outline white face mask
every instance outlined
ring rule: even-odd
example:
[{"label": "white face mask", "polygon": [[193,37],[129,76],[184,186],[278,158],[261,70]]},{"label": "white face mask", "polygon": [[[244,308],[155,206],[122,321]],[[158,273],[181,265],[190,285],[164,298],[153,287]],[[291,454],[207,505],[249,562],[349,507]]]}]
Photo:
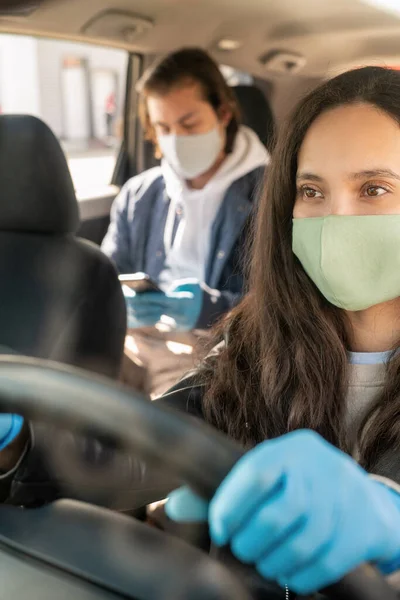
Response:
[{"label": "white face mask", "polygon": [[223,141],[218,126],[205,134],[191,135],[182,135],[178,136],[173,134],[158,136],[158,143],[164,157],[177,174],[185,179],[190,180],[208,171],[215,163],[222,149],[222,145]]}]

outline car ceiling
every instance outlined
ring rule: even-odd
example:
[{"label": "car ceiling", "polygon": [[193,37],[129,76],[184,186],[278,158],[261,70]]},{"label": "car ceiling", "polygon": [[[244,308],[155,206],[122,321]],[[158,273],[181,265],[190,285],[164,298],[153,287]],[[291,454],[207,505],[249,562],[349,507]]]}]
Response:
[{"label": "car ceiling", "polygon": [[[27,11],[15,16],[4,14],[0,19],[0,30],[71,38],[109,44],[148,54],[157,54],[185,45],[198,45],[210,50],[218,61],[252,73],[261,78],[275,78],[268,68],[259,59],[271,51],[287,51],[300,55],[306,61],[298,75],[310,78],[325,76],[327,72],[336,71],[355,65],[380,62],[387,64],[400,63],[399,43],[400,19],[371,7],[358,0],[141,0],[25,0]],[[226,38],[238,41],[242,47],[230,52],[218,50],[218,41]],[[129,17],[140,17],[149,28],[136,28],[137,22]],[[0,0],[0,14],[4,3],[10,5],[11,0]]]}]

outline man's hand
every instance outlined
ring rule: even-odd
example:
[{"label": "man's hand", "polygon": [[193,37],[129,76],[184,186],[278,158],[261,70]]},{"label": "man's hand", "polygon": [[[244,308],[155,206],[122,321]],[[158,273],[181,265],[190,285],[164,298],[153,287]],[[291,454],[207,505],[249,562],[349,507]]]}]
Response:
[{"label": "man's hand", "polygon": [[201,311],[203,298],[203,291],[200,284],[196,281],[186,280],[179,283],[167,293],[159,292],[154,292],[136,293],[125,286],[123,288],[127,308],[128,320],[128,328],[133,328],[150,327],[156,325],[164,315],[174,320],[177,331],[190,331],[195,327]]}]

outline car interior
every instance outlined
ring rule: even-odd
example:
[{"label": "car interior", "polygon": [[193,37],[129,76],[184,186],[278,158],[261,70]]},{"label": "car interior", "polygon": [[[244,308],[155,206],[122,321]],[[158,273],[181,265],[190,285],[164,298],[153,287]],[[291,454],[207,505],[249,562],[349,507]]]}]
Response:
[{"label": "car interior", "polygon": [[[0,0],[0,34],[83,44],[124,52],[127,60],[120,136],[113,156],[113,173],[106,185],[99,185],[94,161],[93,178],[82,193],[73,182],[59,141],[42,119],[24,114],[0,114],[0,181],[5,191],[0,208],[1,287],[0,338],[0,409],[4,412],[15,412],[63,427],[84,426],[133,448],[143,459],[168,468],[208,499],[241,455],[241,450],[227,438],[173,411],[161,410],[132,390],[126,390],[109,379],[116,379],[121,358],[119,351],[125,332],[125,307],[116,270],[98,248],[108,227],[112,202],[125,181],[157,163],[150,145],[144,138],[138,115],[136,82],[155,58],[183,46],[199,46],[209,51],[219,64],[247,77],[246,84],[232,76],[232,84],[241,108],[243,122],[256,132],[270,152],[277,132],[298,100],[324,79],[353,67],[369,64],[399,66],[400,10],[397,16],[387,9],[388,2],[372,0],[173,0]],[[257,576],[255,571],[232,560],[229,568],[187,543],[127,516],[85,503],[67,499],[33,510],[0,505],[0,549],[1,599],[8,600],[28,596],[34,600],[67,599],[205,600],[242,599],[288,600],[294,596]],[[393,600],[400,595],[371,567],[365,565],[322,593],[321,597],[336,600]],[[185,446],[185,453],[172,452],[172,438]]]},{"label": "car interior", "polygon": [[[111,203],[120,185],[131,176],[155,164],[152,152],[142,137],[137,115],[135,83],[148,65],[159,55],[186,45],[197,45],[209,50],[217,61],[251,75],[255,86],[267,99],[277,129],[300,97],[323,79],[346,69],[367,64],[398,65],[397,39],[400,23],[391,13],[381,9],[378,0],[374,3],[361,0],[341,0],[332,4],[321,0],[303,0],[300,4],[294,1],[256,0],[228,2],[221,0],[150,0],[129,2],[125,0],[90,1],[74,0],[3,0],[0,9],[0,32],[23,34],[87,42],[125,50],[129,55],[126,93],[123,143],[111,184],[101,191],[93,185],[95,193],[86,192],[80,200],[81,228],[78,234],[97,243],[101,241],[107,227]],[[271,122],[264,125],[261,120],[261,111],[255,108],[250,121],[242,89],[238,89],[245,119],[252,127],[267,127],[266,142],[271,134]],[[253,92],[251,103],[257,106],[261,97],[258,92]]]},{"label": "car interior", "polygon": [[[61,500],[37,509],[23,509],[4,505],[0,507],[0,572],[2,576],[2,598],[10,600],[25,591],[35,598],[117,599],[148,600],[152,599],[277,600],[290,597],[289,592],[281,590],[275,583],[262,580],[253,568],[242,565],[233,558],[224,565],[187,543],[138,521],[109,510],[71,500]],[[211,498],[219,485],[243,453],[242,448],[212,428],[169,408],[158,407],[137,393],[133,394],[109,380],[92,376],[81,370],[37,359],[8,357],[0,361],[0,395],[2,408],[63,426],[87,426],[132,448],[149,463],[167,468],[205,498]],[[366,564],[346,576],[341,581],[324,591],[324,598],[339,600],[395,600],[398,596],[376,569]]]}]

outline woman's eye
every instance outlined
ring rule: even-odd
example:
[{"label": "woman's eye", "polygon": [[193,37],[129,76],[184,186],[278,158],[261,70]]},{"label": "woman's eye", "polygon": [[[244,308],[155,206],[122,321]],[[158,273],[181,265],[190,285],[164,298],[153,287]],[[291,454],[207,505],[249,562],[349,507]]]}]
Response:
[{"label": "woman's eye", "polygon": [[384,188],[381,186],[371,186],[371,185],[365,188],[365,195],[369,197],[378,197],[385,194],[388,190]]},{"label": "woman's eye", "polygon": [[300,190],[302,196],[307,199],[313,199],[322,198],[323,194],[319,191],[313,188],[305,186],[303,186]]}]

